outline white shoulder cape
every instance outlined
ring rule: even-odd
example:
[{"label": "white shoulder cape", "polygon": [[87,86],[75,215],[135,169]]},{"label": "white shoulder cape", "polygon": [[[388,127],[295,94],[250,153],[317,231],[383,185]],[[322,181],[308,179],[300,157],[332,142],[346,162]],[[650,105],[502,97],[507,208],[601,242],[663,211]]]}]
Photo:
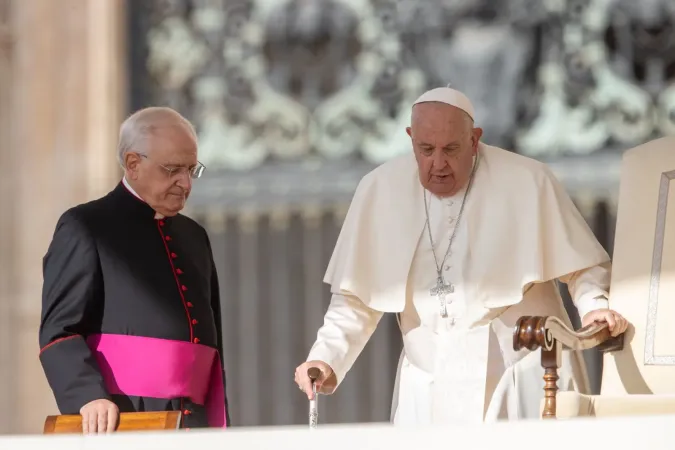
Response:
[{"label": "white shoulder cape", "polygon": [[[472,284],[472,291],[485,308],[500,308],[521,302],[523,293],[531,283],[544,282],[610,261],[609,257],[559,182],[546,165],[535,160],[498,148],[480,144],[479,153],[481,159],[462,219],[467,222],[470,256],[468,260],[470,279],[463,281]],[[414,155],[410,153],[383,164],[365,176],[358,185],[324,277],[334,293],[355,296],[371,308],[383,312],[401,312],[405,306],[406,285],[410,268],[425,222],[423,192]]]}]

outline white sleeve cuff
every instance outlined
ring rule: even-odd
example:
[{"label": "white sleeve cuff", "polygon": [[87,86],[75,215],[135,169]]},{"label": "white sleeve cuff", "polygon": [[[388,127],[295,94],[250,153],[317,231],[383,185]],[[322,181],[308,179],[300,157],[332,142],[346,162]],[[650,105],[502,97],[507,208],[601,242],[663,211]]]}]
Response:
[{"label": "white sleeve cuff", "polygon": [[338,386],[346,375],[347,370],[345,370],[344,359],[343,355],[321,342],[316,342],[308,354],[307,361],[321,361],[330,366],[336,376]]},{"label": "white sleeve cuff", "polygon": [[588,296],[578,300],[576,305],[579,315],[582,320],[585,315],[592,311],[600,309],[608,309],[609,307],[608,299],[604,295],[602,296],[592,297]]}]

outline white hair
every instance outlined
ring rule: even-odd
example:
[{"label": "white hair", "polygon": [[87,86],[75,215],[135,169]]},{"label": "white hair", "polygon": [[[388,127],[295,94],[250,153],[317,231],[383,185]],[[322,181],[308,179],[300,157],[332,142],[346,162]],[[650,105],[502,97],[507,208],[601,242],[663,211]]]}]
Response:
[{"label": "white hair", "polygon": [[140,153],[139,148],[143,140],[154,133],[157,128],[179,124],[186,127],[197,141],[197,134],[192,124],[185,118],[173,109],[166,107],[149,107],[140,110],[134,113],[123,122],[120,128],[118,146],[117,151],[118,161],[122,168],[126,169],[124,158],[127,153],[131,151],[136,151]]}]

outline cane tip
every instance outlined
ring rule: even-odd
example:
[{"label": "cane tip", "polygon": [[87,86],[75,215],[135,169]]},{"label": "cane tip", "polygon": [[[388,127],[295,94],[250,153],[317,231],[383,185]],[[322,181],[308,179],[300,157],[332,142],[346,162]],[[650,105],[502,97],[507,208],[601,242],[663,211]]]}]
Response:
[{"label": "cane tip", "polygon": [[308,369],[307,373],[310,380],[315,381],[320,378],[321,374],[321,370],[316,367],[312,367]]}]

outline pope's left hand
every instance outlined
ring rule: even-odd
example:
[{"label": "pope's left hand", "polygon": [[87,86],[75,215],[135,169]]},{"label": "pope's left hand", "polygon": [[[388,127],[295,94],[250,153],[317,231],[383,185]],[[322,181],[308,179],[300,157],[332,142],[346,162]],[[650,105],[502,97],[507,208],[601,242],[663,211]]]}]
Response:
[{"label": "pope's left hand", "polygon": [[628,324],[626,319],[618,313],[609,309],[598,309],[590,312],[585,315],[582,320],[582,328],[595,322],[606,322],[608,323],[611,336],[615,337],[626,331]]}]

